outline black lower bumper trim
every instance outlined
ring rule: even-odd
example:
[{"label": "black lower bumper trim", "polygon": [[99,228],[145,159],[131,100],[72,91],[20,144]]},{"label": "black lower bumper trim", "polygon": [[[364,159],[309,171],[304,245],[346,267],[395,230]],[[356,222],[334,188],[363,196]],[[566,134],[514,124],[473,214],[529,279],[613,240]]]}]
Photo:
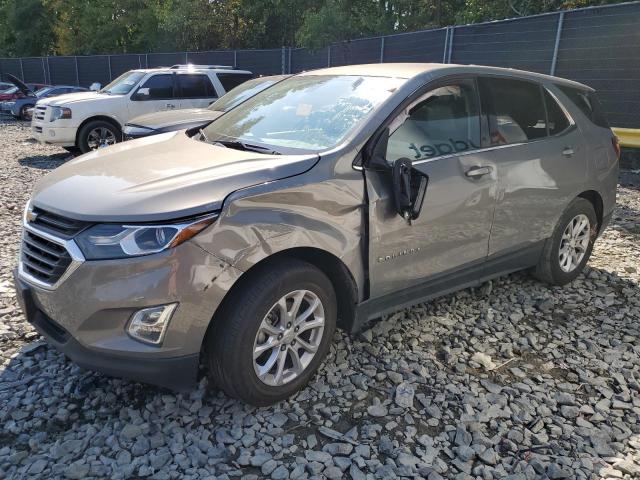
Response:
[{"label": "black lower bumper trim", "polygon": [[65,330],[36,306],[30,286],[19,278],[14,270],[14,281],[19,302],[26,318],[47,341],[52,346],[63,353],[77,364],[86,369],[100,372],[110,376],[126,378],[179,391],[187,391],[196,387],[199,363],[199,355],[195,354],[187,356],[151,359],[134,356],[126,356],[114,355],[87,348],[77,341]]}]

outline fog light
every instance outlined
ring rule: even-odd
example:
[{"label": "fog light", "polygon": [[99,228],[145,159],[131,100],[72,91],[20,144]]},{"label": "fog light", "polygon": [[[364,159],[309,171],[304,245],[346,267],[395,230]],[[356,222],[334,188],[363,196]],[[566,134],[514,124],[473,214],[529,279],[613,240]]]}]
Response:
[{"label": "fog light", "polygon": [[128,327],[128,333],[134,338],[142,342],[157,345],[162,343],[167,327],[174,311],[178,304],[174,303],[166,305],[147,308],[137,311],[133,316]]},{"label": "fog light", "polygon": [[55,137],[55,135],[56,135],[54,130],[49,130],[49,136],[51,137]]}]

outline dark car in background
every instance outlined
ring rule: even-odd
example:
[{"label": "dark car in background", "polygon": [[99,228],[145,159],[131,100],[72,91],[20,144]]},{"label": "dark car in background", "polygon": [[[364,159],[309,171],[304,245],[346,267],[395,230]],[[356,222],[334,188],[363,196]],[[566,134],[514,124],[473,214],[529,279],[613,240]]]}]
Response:
[{"label": "dark car in background", "polygon": [[214,102],[208,108],[197,108],[161,111],[136,117],[125,124],[123,134],[125,140],[129,140],[174,131],[199,127],[203,126],[260,92],[288,77],[288,75],[277,75],[256,78],[245,82],[234,88]]},{"label": "dark car in background", "polygon": [[[0,101],[15,100],[13,99],[23,98],[25,95],[21,89],[13,82],[14,79],[20,81],[12,75],[7,74],[7,78],[9,78],[14,85],[4,91],[0,87]],[[45,84],[39,83],[28,83],[24,85],[30,90],[34,92],[42,88],[49,86]]]},{"label": "dark car in background", "polygon": [[49,86],[41,88],[34,92],[30,89],[20,89],[24,96],[20,98],[0,102],[0,113],[5,113],[10,114],[17,118],[24,120],[29,120],[32,115],[32,111],[37,101],[43,98],[53,97],[72,93],[88,91],[88,89],[82,87],[62,85],[56,86]]},{"label": "dark car in background", "polygon": [[12,88],[14,88],[14,85],[10,83],[0,81],[0,93],[2,93]]}]

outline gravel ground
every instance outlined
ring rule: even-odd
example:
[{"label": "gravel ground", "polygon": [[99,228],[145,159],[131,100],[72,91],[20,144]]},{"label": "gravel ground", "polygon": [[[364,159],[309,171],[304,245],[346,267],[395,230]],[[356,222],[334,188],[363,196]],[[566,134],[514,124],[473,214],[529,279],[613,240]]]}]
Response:
[{"label": "gravel ground", "polygon": [[623,173],[615,220],[598,243],[585,274],[565,288],[551,288],[519,273],[403,311],[382,320],[356,340],[337,333],[330,355],[311,385],[293,399],[270,408],[254,409],[228,398],[204,382],[187,396],[82,370],[42,342],[19,311],[10,278],[18,249],[21,211],[36,180],[69,158],[63,150],[29,143],[27,126],[0,121],[0,220],[5,232],[0,241],[0,478],[230,478],[384,478],[407,477],[435,479],[640,478],[640,264],[640,174]]}]

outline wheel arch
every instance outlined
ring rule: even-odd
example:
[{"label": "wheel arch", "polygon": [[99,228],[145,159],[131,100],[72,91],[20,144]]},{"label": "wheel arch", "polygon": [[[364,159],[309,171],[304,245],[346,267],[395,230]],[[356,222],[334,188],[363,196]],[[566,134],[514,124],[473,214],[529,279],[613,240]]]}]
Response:
[{"label": "wheel arch", "polygon": [[598,223],[598,232],[599,234],[602,228],[604,211],[604,206],[603,199],[599,192],[595,190],[588,190],[581,193],[576,197],[582,198],[590,202],[594,209]]},{"label": "wheel arch", "polygon": [[333,254],[315,247],[295,247],[280,251],[261,260],[246,271],[237,279],[226,293],[222,301],[214,313],[204,336],[201,351],[206,347],[207,337],[220,317],[223,313],[228,302],[233,301],[236,292],[242,289],[244,285],[252,276],[276,262],[286,261],[286,259],[297,259],[308,263],[316,267],[326,275],[332,284],[336,293],[338,317],[338,327],[350,332],[350,326],[354,319],[358,296],[357,284],[351,273],[343,261]]},{"label": "wheel arch", "polygon": [[76,128],[75,145],[79,147],[79,135],[82,130],[89,122],[94,121],[105,121],[110,123],[114,125],[122,132],[122,125],[115,118],[108,115],[94,115],[82,121],[80,125]]}]

